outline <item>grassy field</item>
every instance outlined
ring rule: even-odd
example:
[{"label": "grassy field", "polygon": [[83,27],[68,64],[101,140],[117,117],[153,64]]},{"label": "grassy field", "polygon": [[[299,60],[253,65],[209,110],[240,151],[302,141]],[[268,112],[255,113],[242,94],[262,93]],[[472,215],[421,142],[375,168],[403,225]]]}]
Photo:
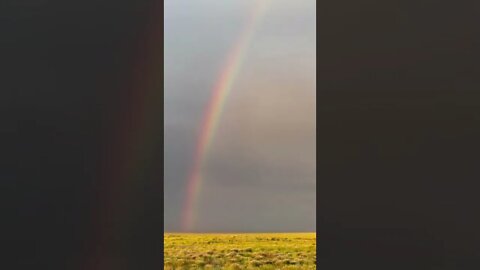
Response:
[{"label": "grassy field", "polygon": [[188,234],[166,233],[164,236],[164,254],[165,260],[164,269],[168,270],[171,269],[230,269],[234,270],[253,269],[273,270],[306,269],[316,269],[315,263],[316,259],[316,243],[315,233],[273,233],[251,234]]}]

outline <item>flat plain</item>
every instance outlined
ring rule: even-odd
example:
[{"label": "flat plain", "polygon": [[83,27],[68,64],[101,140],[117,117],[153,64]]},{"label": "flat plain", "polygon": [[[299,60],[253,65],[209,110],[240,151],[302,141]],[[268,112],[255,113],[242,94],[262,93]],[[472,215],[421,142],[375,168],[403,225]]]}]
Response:
[{"label": "flat plain", "polygon": [[223,269],[238,270],[247,269],[273,270],[308,269],[316,269],[316,233],[258,233],[198,234],[164,233],[164,270],[201,269],[212,270]]}]

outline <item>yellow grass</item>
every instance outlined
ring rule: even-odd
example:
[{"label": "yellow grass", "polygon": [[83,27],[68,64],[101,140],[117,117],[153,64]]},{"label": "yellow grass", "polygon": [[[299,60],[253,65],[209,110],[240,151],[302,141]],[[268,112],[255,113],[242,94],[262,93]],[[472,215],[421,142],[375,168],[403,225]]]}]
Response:
[{"label": "yellow grass", "polygon": [[235,270],[248,269],[275,270],[304,269],[316,269],[315,263],[316,259],[316,248],[315,233],[277,233],[227,234],[190,234],[166,233],[164,236],[164,254],[165,260],[164,269],[168,270],[193,269],[230,269]]}]

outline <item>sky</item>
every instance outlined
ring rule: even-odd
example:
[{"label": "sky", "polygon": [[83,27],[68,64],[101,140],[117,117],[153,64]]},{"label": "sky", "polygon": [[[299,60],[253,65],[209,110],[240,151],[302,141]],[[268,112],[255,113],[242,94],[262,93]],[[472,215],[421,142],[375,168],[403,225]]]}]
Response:
[{"label": "sky", "polygon": [[[319,1],[317,15],[314,1],[274,0],[262,18],[225,107],[205,171],[207,177],[200,193],[198,230],[312,230],[315,212],[313,200],[317,198],[318,235],[323,235],[318,256],[338,256],[335,265],[350,257],[395,258],[453,258],[457,255],[461,263],[469,262],[465,258],[478,253],[480,241],[478,211],[480,112],[478,1],[445,2],[429,0],[402,1],[356,0]],[[166,0],[135,0],[30,1],[6,0],[0,9],[1,51],[0,129],[2,212],[6,233],[1,239],[8,247],[5,258],[19,269],[32,265],[50,269],[93,269],[84,265],[101,246],[105,269],[160,269],[162,249],[163,208],[166,230],[178,230],[187,176],[202,114],[225,57],[251,9],[252,0]],[[105,217],[106,241],[93,237],[100,217]],[[317,183],[312,179],[314,146],[317,146]],[[110,208],[102,207],[107,197],[122,190]],[[317,108],[317,143],[313,142],[313,112]],[[317,19],[318,48],[315,56],[315,15]],[[315,57],[318,89],[314,90]],[[246,213],[252,219],[241,219]]]},{"label": "sky", "polygon": [[[315,0],[292,1],[271,1],[259,19],[242,58],[242,64],[228,96],[202,170],[202,181],[195,208],[195,219],[192,230],[197,231],[315,231],[315,225],[315,51]],[[256,1],[214,1],[210,0],[192,1],[165,1],[164,40],[164,170],[164,219],[166,231],[181,231],[182,210],[186,194],[187,177],[193,162],[193,154],[203,115],[227,55],[244,28]]]}]

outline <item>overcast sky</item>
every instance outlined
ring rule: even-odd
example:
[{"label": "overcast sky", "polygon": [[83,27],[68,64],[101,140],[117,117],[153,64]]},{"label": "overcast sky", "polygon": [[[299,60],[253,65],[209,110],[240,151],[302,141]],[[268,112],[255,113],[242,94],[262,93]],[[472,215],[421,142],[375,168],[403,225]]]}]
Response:
[{"label": "overcast sky", "polygon": [[[268,7],[265,14],[259,22],[239,73],[223,111],[219,126],[206,161],[194,231],[315,231],[315,6],[315,0],[274,0]],[[166,0],[165,5],[165,49],[164,53],[165,81],[165,207],[165,231],[180,231],[181,210],[186,192],[187,174],[192,163],[193,151],[202,116],[225,57],[244,26],[255,0],[200,0],[196,1]]]}]

